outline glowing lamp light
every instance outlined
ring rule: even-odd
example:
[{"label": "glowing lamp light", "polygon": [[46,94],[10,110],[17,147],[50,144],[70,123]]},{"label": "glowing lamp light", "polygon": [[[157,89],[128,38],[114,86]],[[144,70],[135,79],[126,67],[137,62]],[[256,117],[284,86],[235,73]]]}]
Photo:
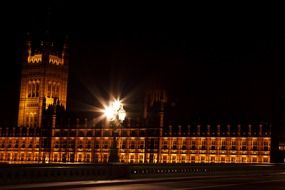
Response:
[{"label": "glowing lamp light", "polygon": [[114,120],[115,112],[112,107],[106,107],[104,111],[104,115],[105,115],[107,119],[112,120]]},{"label": "glowing lamp light", "polygon": [[119,120],[122,121],[125,119],[126,115],[126,111],[124,109],[120,109],[118,113]]},{"label": "glowing lamp light", "polygon": [[121,122],[125,119],[126,115],[126,111],[124,110],[122,102],[120,100],[116,100],[114,101],[109,105],[111,106],[106,107],[104,111],[104,114],[107,119],[111,121],[118,120]]},{"label": "glowing lamp light", "polygon": [[112,104],[112,108],[116,111],[120,111],[119,110],[122,105],[122,104],[119,100],[115,100]]}]

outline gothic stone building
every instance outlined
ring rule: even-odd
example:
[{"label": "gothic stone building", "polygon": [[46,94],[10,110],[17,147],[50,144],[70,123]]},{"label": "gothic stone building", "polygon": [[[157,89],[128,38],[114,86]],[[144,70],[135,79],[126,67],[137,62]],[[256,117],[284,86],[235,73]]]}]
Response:
[{"label": "gothic stone building", "polygon": [[59,56],[58,50],[55,47],[54,43],[48,39],[41,42],[41,50],[39,51],[32,49],[32,43],[30,39],[27,39],[26,45],[22,67],[22,72],[20,92],[19,110],[18,117],[18,126],[37,127],[42,127],[42,119],[43,115],[42,111],[48,107],[48,105],[52,104],[55,97],[59,100],[64,107],[66,107],[68,74],[67,43],[64,44],[62,51]]},{"label": "gothic stone building", "polygon": [[[64,45],[61,55],[55,52],[53,42],[46,40],[41,43],[41,51],[33,52],[30,39],[26,44],[26,48],[23,65],[20,94],[18,128],[0,128],[0,162],[11,163],[99,163],[108,162],[113,136],[113,129],[105,122],[99,122],[95,119],[85,119],[73,118],[62,121],[60,115],[66,107],[68,70],[67,45]],[[271,140],[270,127],[265,123],[239,124],[202,124],[196,123],[180,126],[165,125],[164,120],[164,105],[167,101],[165,91],[156,90],[146,94],[143,121],[137,121],[128,117],[118,130],[118,145],[120,162],[129,163],[270,163]]]}]

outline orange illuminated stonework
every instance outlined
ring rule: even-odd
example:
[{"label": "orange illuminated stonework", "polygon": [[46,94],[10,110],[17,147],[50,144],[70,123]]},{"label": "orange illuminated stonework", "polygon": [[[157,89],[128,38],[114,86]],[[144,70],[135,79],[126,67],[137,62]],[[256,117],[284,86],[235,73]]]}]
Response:
[{"label": "orange illuminated stonework", "polygon": [[23,63],[22,66],[22,72],[20,93],[20,97],[18,117],[18,126],[35,127],[42,127],[42,110],[45,109],[54,102],[54,99],[59,100],[64,107],[66,107],[67,92],[68,70],[67,47],[66,42],[63,47],[61,55],[59,55],[55,47],[54,48],[54,43],[49,40],[41,41],[41,51],[32,51],[32,44],[31,40],[27,40]]},{"label": "orange illuminated stonework", "polygon": [[[46,41],[42,42],[40,52],[32,52],[31,41],[26,42],[26,51],[24,59],[21,82],[18,124],[18,128],[0,128],[0,162],[11,163],[102,163],[108,162],[113,136],[113,129],[105,122],[99,122],[95,119],[65,118],[63,122],[58,116],[57,110],[66,108],[68,71],[68,63],[66,57],[66,43],[60,56],[55,53],[53,43]],[[120,162],[127,163],[270,163],[271,140],[270,127],[265,123],[241,124],[201,124],[177,125],[173,126],[166,123],[165,112],[165,105],[168,99],[165,91],[155,87],[155,90],[147,92],[145,97],[143,118],[140,122],[127,118],[118,129],[118,145]]]},{"label": "orange illuminated stonework", "polygon": [[[271,143],[270,132],[267,126],[260,125],[236,126],[202,126],[198,125],[194,126],[171,126],[162,130],[158,128],[147,128],[133,127],[137,124],[127,121],[119,131],[119,135],[118,142],[120,161],[126,163],[270,163],[270,151]],[[74,123],[66,128],[55,128],[51,129],[35,128],[27,128],[1,129],[0,134],[0,161],[12,163],[40,163],[44,162],[55,163],[103,163],[108,161],[110,149],[112,141],[112,129],[102,124],[96,124],[91,121],[84,120],[82,123],[77,119]],[[232,127],[238,130],[228,130]],[[220,128],[228,128],[224,131]],[[242,131],[240,128],[247,129]]]}]

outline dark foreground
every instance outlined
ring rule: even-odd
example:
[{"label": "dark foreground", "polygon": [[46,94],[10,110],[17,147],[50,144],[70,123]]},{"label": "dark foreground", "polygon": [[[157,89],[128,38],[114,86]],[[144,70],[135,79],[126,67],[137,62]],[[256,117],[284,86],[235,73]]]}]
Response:
[{"label": "dark foreground", "polygon": [[157,189],[162,190],[162,189],[171,190],[191,190],[198,189],[227,190],[225,189],[238,190],[242,189],[244,190],[248,189],[253,190],[257,189],[260,190],[281,190],[285,190],[285,171],[277,171],[270,173],[264,173],[260,172],[247,174],[236,174],[234,173],[225,175],[207,176],[178,177],[174,178],[159,178],[128,180],[110,180],[104,181],[100,180],[96,181],[88,180],[90,181],[62,182],[46,183],[29,185],[29,184],[22,185],[18,185],[2,186],[1,190],[2,189],[65,189],[100,190],[120,190],[125,189],[129,190],[133,189],[140,190],[148,189],[153,190]]}]

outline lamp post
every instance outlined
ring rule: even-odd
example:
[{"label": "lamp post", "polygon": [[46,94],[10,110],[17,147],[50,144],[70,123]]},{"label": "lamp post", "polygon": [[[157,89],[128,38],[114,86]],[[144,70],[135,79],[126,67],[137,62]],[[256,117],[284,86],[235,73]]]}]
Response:
[{"label": "lamp post", "polygon": [[118,128],[120,127],[126,116],[126,111],[124,110],[122,102],[119,100],[115,100],[109,106],[105,108],[104,113],[106,117],[110,122],[111,126],[113,130],[112,135],[113,139],[112,140],[112,144],[110,149],[110,153],[108,162],[113,163],[119,162],[119,157],[117,143]]}]

